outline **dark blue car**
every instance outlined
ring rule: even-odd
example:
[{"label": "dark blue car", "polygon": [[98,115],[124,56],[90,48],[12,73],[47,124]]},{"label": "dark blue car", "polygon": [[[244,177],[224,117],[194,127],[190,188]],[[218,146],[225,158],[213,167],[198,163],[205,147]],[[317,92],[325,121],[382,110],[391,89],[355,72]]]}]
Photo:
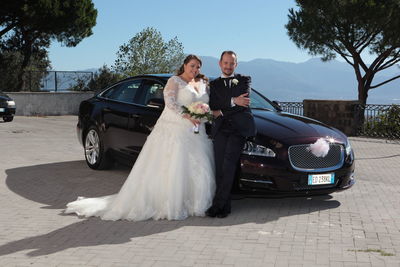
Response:
[{"label": "dark blue car", "polygon": [[15,102],[7,95],[2,92],[0,92],[0,117],[2,117],[5,123],[6,122],[10,122],[13,120],[16,109]]},{"label": "dark blue car", "polygon": [[[277,103],[272,102],[254,89],[251,95],[251,107],[255,120],[257,131],[256,137],[248,140],[243,150],[240,161],[237,167],[237,174],[233,190],[239,193],[264,196],[279,195],[291,196],[300,195],[328,194],[337,191],[348,189],[355,183],[354,174],[354,155],[348,139],[341,131],[310,118],[283,112]],[[111,166],[113,161],[117,160],[132,165],[160,115],[164,107],[163,92],[164,87],[170,75],[143,75],[129,78],[121,81],[105,89],[92,98],[81,102],[79,110],[79,120],[77,126],[78,139],[84,148],[86,161],[89,167],[95,169],[104,169]],[[329,143],[329,153],[324,157],[318,157],[312,154],[309,149],[311,145],[321,138]],[[154,162],[155,169],[158,163]]]}]

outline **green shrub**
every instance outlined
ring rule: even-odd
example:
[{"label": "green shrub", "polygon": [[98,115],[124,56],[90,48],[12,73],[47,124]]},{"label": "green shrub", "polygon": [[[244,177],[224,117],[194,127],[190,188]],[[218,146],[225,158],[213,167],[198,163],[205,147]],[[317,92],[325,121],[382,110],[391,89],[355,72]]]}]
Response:
[{"label": "green shrub", "polygon": [[113,84],[122,79],[122,76],[112,71],[105,65],[102,66],[94,75],[93,79],[88,83],[88,89],[94,91],[98,91],[103,89]]},{"label": "green shrub", "polygon": [[377,117],[373,117],[366,120],[364,124],[364,128],[363,133],[372,136],[390,137],[395,138],[400,138],[400,105],[392,105],[384,110],[382,114],[378,115]]}]

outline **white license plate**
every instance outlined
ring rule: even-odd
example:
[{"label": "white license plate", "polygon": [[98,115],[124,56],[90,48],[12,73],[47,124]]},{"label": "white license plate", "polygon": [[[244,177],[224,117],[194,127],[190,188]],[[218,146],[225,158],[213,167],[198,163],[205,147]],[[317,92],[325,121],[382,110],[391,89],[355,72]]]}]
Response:
[{"label": "white license plate", "polygon": [[308,175],[308,185],[315,185],[330,184],[334,184],[334,179],[335,175],[334,173],[331,173],[327,174],[318,174]]},{"label": "white license plate", "polygon": [[5,110],[5,108],[0,108],[0,112],[4,112]]}]

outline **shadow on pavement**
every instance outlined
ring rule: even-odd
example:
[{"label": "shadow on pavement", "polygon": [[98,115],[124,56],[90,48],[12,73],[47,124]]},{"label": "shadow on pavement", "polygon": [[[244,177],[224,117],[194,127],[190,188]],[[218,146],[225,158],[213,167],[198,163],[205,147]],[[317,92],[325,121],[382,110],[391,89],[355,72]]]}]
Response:
[{"label": "shadow on pavement", "polygon": [[[66,249],[85,246],[94,246],[108,244],[120,244],[130,242],[133,238],[148,236],[176,230],[185,227],[220,227],[252,223],[264,223],[277,220],[282,217],[308,213],[337,208],[341,203],[333,199],[330,195],[304,198],[266,199],[248,199],[234,200],[232,204],[233,213],[228,217],[224,219],[201,217],[191,217],[182,221],[155,221],[151,220],[139,222],[123,221],[103,221],[97,218],[82,219],[78,222],[45,234],[34,236],[11,242],[0,246],[0,256],[26,250],[33,250],[26,255],[37,256],[52,254]],[[6,170],[7,178],[6,183],[10,190],[27,199],[47,205],[43,208],[64,209],[66,203],[75,199],[79,196],[93,197],[112,194],[117,192],[128,175],[130,168],[121,167],[108,171],[94,171],[88,168],[84,161],[65,162],[25,167]],[[76,216],[74,215],[65,215],[59,214],[65,216]]]},{"label": "shadow on pavement", "polygon": [[6,184],[10,190],[27,199],[40,203],[45,204],[43,208],[56,209],[61,209],[65,207],[66,203],[76,200],[78,196],[95,197],[117,193],[121,187],[129,173],[130,168],[123,166],[119,166],[116,169],[103,171],[96,171],[89,168],[84,161],[71,161],[69,162],[64,162],[30,166],[6,170],[7,177]]}]

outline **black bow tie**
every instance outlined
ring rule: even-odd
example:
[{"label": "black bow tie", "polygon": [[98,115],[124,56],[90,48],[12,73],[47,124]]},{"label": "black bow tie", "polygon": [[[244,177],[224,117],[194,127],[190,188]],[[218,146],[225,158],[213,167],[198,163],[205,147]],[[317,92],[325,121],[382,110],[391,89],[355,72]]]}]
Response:
[{"label": "black bow tie", "polygon": [[224,81],[228,81],[234,79],[234,77],[222,78],[222,77],[220,78]]}]

